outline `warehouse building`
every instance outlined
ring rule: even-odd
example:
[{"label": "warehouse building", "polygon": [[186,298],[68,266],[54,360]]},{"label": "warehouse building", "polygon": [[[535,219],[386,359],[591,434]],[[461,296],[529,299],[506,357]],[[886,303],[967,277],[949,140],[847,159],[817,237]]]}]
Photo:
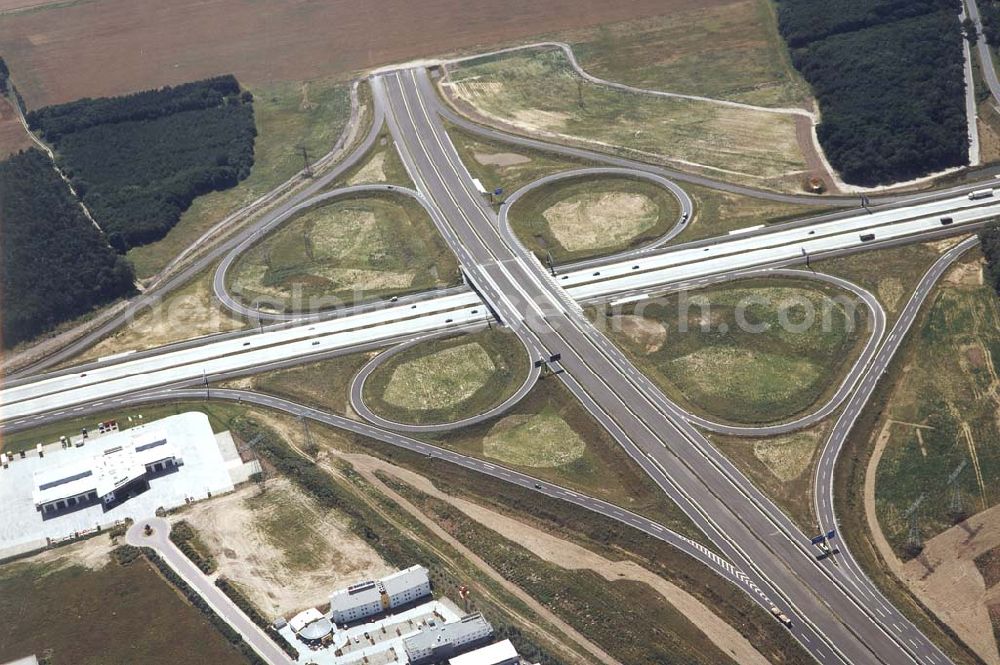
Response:
[{"label": "warehouse building", "polygon": [[98,448],[97,453],[54,468],[43,469],[33,472],[33,498],[36,509],[44,515],[54,514],[62,510],[100,503],[106,510],[131,495],[148,489],[148,478],[154,475],[172,470],[183,463],[174,446],[168,442],[163,428],[116,434],[113,439]]},{"label": "warehouse building", "polygon": [[355,583],[330,595],[330,620],[336,624],[347,624],[403,606],[431,594],[428,571],[422,566],[416,565],[378,580],[369,580]]},{"label": "warehouse building", "polygon": [[480,612],[466,616],[458,621],[428,626],[416,634],[404,639],[404,649],[410,665],[423,665],[448,659],[482,644],[490,639],[494,633],[492,627]]}]

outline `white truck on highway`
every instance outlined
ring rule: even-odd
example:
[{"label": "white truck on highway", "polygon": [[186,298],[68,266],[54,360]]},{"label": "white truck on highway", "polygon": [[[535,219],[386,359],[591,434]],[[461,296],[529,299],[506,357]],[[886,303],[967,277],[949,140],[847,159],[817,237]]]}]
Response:
[{"label": "white truck on highway", "polygon": [[772,605],[770,608],[772,615],[784,625],[787,627],[791,627],[791,621],[787,615],[780,611],[778,607]]},{"label": "white truck on highway", "polygon": [[986,198],[990,198],[994,196],[994,189],[983,189],[981,190],[976,190],[969,193],[968,198],[971,200],[977,200]]}]

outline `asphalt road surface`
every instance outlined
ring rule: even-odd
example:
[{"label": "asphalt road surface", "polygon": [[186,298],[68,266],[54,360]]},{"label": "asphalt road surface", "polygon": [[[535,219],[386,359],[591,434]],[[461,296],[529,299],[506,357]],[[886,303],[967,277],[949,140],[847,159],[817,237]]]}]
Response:
[{"label": "asphalt road surface", "polygon": [[[213,611],[229,624],[269,665],[291,665],[293,661],[257,626],[206,576],[169,539],[170,525],[168,521],[161,518],[153,517],[136,522],[126,533],[126,542],[136,547],[149,547],[156,551],[171,568],[206,601]],[[150,536],[145,535],[146,524],[153,528]]]},{"label": "asphalt road surface", "polygon": [[533,258],[520,255],[499,235],[497,217],[478,196],[437,115],[430,109],[436,97],[424,70],[406,70],[374,78],[374,95],[386,98],[386,118],[404,162],[417,187],[438,210],[435,220],[472,282],[529,349],[541,356],[561,353],[559,378],[736,566],[742,569],[777,604],[793,617],[792,632],[820,662],[904,662],[937,656],[937,649],[910,625],[908,634],[911,644],[886,630],[830,569],[818,564],[806,545],[807,539],[685,420],[662,394],[640,380],[641,374],[585,321],[582,314]]},{"label": "asphalt road surface", "polygon": [[[371,146],[384,114],[422,202],[458,257],[475,292],[519,336],[534,359],[560,355],[551,365],[563,382],[728,558],[738,583],[766,605],[773,603],[793,617],[792,633],[821,662],[947,662],[946,657],[882,597],[847,552],[818,562],[804,535],[691,425],[691,416],[668,400],[585,320],[574,298],[623,293],[737,272],[749,266],[787,263],[790,250],[809,247],[809,254],[851,250],[846,238],[873,227],[879,239],[872,246],[942,233],[938,219],[943,212],[970,226],[997,212],[962,195],[974,186],[956,187],[945,192],[893,198],[928,213],[914,220],[911,211],[889,208],[868,216],[830,215],[830,227],[789,225],[770,233],[752,233],[724,242],[703,241],[693,246],[643,254],[641,270],[617,262],[591,274],[583,269],[554,278],[518,243],[503,233],[504,224],[479,196],[441,124],[441,114],[463,124],[442,107],[424,70],[393,71],[373,78],[377,122],[351,160],[335,170],[339,175]],[[291,363],[359,346],[413,340],[415,335],[441,331],[446,316],[455,327],[482,325],[486,315],[477,297],[463,306],[470,293],[453,293],[451,305],[441,305],[442,298],[416,298],[404,307],[420,311],[402,316],[403,306],[367,319],[373,327],[356,328],[356,318],[373,312],[352,313],[351,324],[336,320],[276,328],[253,336],[238,335],[205,345],[197,342],[177,344],[174,353],[211,356],[213,378]],[[865,371],[860,361],[850,373],[855,391],[824,450],[817,473],[817,512],[824,523],[835,524],[832,501],[832,469],[843,441],[936,279],[974,239],[952,250],[925,276],[893,331]],[[53,414],[65,418],[108,408],[114,404],[178,398],[200,392],[172,387],[191,383],[190,371],[176,372],[184,356],[165,361],[156,351],[142,354],[143,371],[125,377],[114,373],[133,360],[96,365],[87,383],[106,387],[117,380],[117,399],[104,402],[99,392],[80,395],[79,405]],[[82,375],[70,370],[36,380],[12,381],[2,398],[21,393],[24,403],[59,393],[59,385],[78,390]],[[610,157],[499,134],[497,139],[601,161],[623,168],[694,182],[698,178]],[[211,260],[233,249],[298,205],[306,205],[334,175],[321,185],[317,182],[211,255]],[[743,192],[741,187],[721,187],[739,193],[798,202],[808,198]],[[318,336],[338,340],[315,350]],[[149,390],[156,371],[164,388]],[[842,400],[849,392],[846,381],[837,392]],[[744,266],[739,257],[761,252]],[[238,364],[225,360],[234,355],[244,356]],[[32,421],[13,422],[19,429]]]},{"label": "asphalt road surface", "polygon": [[981,17],[976,0],[965,0],[965,4],[968,15],[975,25],[978,36],[977,44],[980,66],[980,70],[992,96],[995,104],[1000,105],[1000,85],[990,48],[983,33]]}]

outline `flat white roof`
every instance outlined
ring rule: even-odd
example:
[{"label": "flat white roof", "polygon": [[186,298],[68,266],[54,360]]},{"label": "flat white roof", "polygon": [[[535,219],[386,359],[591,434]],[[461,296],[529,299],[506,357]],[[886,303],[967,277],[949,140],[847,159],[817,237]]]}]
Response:
[{"label": "flat white roof", "polygon": [[495,643],[455,657],[449,660],[449,665],[496,665],[519,657],[518,653],[515,648],[509,640],[503,640],[503,641]]},{"label": "flat white roof", "polygon": [[382,579],[383,586],[388,594],[391,595],[410,589],[414,589],[426,583],[429,583],[429,575],[427,569],[420,565],[414,565],[409,568],[387,576]]},{"label": "flat white roof", "polygon": [[344,611],[373,603],[380,602],[381,594],[376,583],[373,579],[353,584],[347,588],[334,591],[330,597],[331,611]]},{"label": "flat white roof", "polygon": [[335,591],[330,595],[331,611],[343,611],[372,603],[380,602],[382,593],[379,585],[390,595],[396,594],[409,589],[414,589],[425,583],[429,583],[429,575],[427,569],[420,565],[415,565],[408,568],[391,574],[379,580],[364,580]]},{"label": "flat white roof", "polygon": [[[146,465],[178,456],[174,446],[168,443],[164,428],[142,429],[122,431],[106,435],[88,445],[93,445],[95,452],[90,456],[76,459],[71,462],[35,471],[33,475],[34,485],[32,494],[36,506],[94,491],[102,496],[144,475]],[[52,456],[58,456],[58,451]]]},{"label": "flat white roof", "polygon": [[310,624],[325,617],[323,615],[317,608],[310,608],[296,615],[288,622],[293,631],[296,633],[300,632],[303,628]]}]

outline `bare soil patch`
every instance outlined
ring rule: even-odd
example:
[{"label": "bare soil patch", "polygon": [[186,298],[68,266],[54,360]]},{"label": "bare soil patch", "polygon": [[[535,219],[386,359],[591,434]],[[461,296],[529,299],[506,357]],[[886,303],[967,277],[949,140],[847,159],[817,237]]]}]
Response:
[{"label": "bare soil patch", "polygon": [[[704,0],[637,0],[626,3],[610,3],[603,0],[511,0],[499,11],[490,0],[429,0],[419,3],[397,0],[298,2],[260,4],[254,0],[182,0],[166,3],[155,0],[95,0],[6,16],[0,26],[0,48],[30,109],[89,96],[113,95],[232,72],[245,84],[282,80],[306,80],[465,49],[485,50],[486,45],[512,42],[541,34],[663,14],[704,5]],[[31,0],[0,0],[10,6],[22,6]],[[713,0],[711,4],[730,4],[725,0]]]},{"label": "bare soil patch", "polygon": [[570,252],[619,245],[644,232],[656,225],[659,213],[657,205],[649,198],[640,194],[617,192],[609,192],[594,196],[585,196],[572,200],[561,201],[548,209],[543,214],[557,240]]},{"label": "bare soil patch", "polygon": [[5,98],[0,97],[0,160],[21,150],[30,148],[33,144],[26,131],[21,124],[16,112],[10,101]]},{"label": "bare soil patch", "polygon": [[658,321],[635,315],[622,315],[615,318],[614,322],[632,344],[648,353],[654,353],[660,350],[666,341],[668,332],[665,326]]},{"label": "bare soil patch", "polygon": [[810,430],[768,439],[761,439],[753,443],[753,453],[768,469],[773,475],[783,482],[789,482],[801,476],[804,471],[809,468],[822,434],[822,430]]},{"label": "bare soil patch", "polygon": [[99,570],[109,563],[111,552],[116,544],[106,535],[99,535],[66,546],[44,551],[30,558],[31,563],[48,564],[54,564],[53,570],[60,570],[67,567],[77,565],[92,570]]},{"label": "bare soil patch", "polygon": [[523,155],[512,153],[493,153],[475,152],[473,155],[475,160],[482,165],[489,165],[503,167],[510,167],[530,163],[531,159]]},{"label": "bare soil patch", "polygon": [[997,599],[991,598],[982,575],[976,564],[976,558],[1000,545],[1000,505],[992,507],[941,533],[926,542],[920,556],[904,564],[897,556],[883,533],[876,514],[875,493],[875,473],[891,434],[890,429],[893,425],[907,425],[888,420],[877,434],[874,449],[866,471],[864,494],[865,512],[873,542],[893,574],[903,580],[920,600],[943,621],[989,665],[1000,665],[1000,655],[992,626],[989,605]]},{"label": "bare soil patch", "polygon": [[365,183],[380,183],[386,181],[386,176],[384,168],[386,153],[383,151],[377,153],[355,174],[348,181],[348,185],[353,185]]},{"label": "bare soil patch", "polygon": [[978,262],[963,262],[955,265],[945,276],[945,281],[952,284],[961,285],[983,285],[982,263]]},{"label": "bare soil patch", "polygon": [[391,571],[371,548],[351,532],[335,513],[322,510],[283,477],[266,481],[263,494],[254,486],[192,506],[178,515],[194,527],[219,564],[219,573],[238,584],[265,614],[287,614],[305,608],[325,604],[330,591],[361,579],[379,577]]}]

